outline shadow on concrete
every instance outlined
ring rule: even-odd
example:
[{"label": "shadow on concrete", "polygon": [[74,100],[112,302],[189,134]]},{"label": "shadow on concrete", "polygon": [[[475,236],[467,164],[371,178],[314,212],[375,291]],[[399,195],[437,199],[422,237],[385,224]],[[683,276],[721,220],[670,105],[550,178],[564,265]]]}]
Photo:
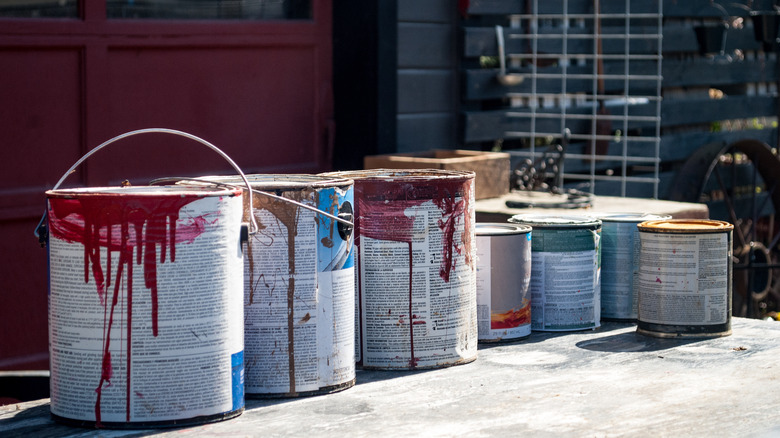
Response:
[{"label": "shadow on concrete", "polygon": [[674,339],[656,338],[642,335],[635,332],[629,332],[586,340],[575,343],[576,347],[592,351],[607,352],[649,352],[665,350],[702,341],[702,339],[691,338],[681,339]]}]

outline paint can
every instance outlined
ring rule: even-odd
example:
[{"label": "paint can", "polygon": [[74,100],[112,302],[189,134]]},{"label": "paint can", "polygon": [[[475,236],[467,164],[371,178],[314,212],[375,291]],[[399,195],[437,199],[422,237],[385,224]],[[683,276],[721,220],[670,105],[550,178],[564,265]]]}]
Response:
[{"label": "paint can", "polygon": [[243,379],[242,236],[242,189],[238,187],[112,187],[73,189],[57,189],[64,179],[88,156],[120,138],[145,132],[179,133],[171,130],[140,130],[118,136],[92,150],[69,170],[52,190],[47,191],[47,211],[37,232],[47,245],[49,262],[49,322],[51,413],[55,420],[71,425],[117,428],[167,427],[224,420],[242,414],[244,407]]},{"label": "paint can", "polygon": [[680,219],[641,222],[638,227],[641,244],[640,251],[638,333],[651,336],[667,338],[707,338],[731,335],[732,291],[732,239],[733,225],[728,222],[713,220]]},{"label": "paint can", "polygon": [[637,318],[639,259],[639,249],[640,245],[637,224],[644,221],[653,220],[667,220],[672,218],[668,215],[664,216],[640,213],[606,213],[593,216],[602,221],[601,269],[601,320],[635,322]]},{"label": "paint can", "polygon": [[417,170],[372,169],[361,171],[337,172],[328,175],[353,179],[355,184],[356,282],[359,330],[356,334],[356,349],[359,363],[365,369],[390,369],[407,370],[439,368],[471,362],[477,358],[476,272],[475,249],[474,172],[429,169]]},{"label": "paint can", "polygon": [[[352,230],[323,213],[351,219],[354,201],[353,181],[342,178],[295,174],[277,175],[258,175],[246,175],[253,189],[252,209],[245,205],[246,213],[253,212],[260,231],[250,238],[245,257],[244,287],[245,345],[245,389],[247,398],[291,397],[306,396],[336,392],[354,386],[356,374],[354,351],[355,307],[353,240]],[[236,184],[241,182],[235,177],[209,177],[201,179]]]},{"label": "paint can", "polygon": [[511,217],[509,222],[532,226],[532,248],[531,299],[532,331],[570,331],[600,328],[600,259],[601,221],[587,216],[563,215],[519,214]]},{"label": "paint can", "polygon": [[495,223],[476,223],[476,236],[477,272],[476,278],[478,325],[478,342],[518,341],[526,338],[531,335],[531,299],[530,288],[532,256],[531,247],[532,235],[530,226]]}]

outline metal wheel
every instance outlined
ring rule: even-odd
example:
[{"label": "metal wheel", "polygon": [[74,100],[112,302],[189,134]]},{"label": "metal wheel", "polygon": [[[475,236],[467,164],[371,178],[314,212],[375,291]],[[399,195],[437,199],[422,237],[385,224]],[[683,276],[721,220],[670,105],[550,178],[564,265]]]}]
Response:
[{"label": "metal wheel", "polygon": [[733,280],[733,315],[760,318],[777,312],[780,307],[780,257],[778,225],[775,220],[777,211],[780,206],[780,160],[766,143],[750,139],[743,139],[728,145],[717,143],[702,146],[691,156],[677,173],[670,196],[670,200],[706,203],[710,210],[710,218],[727,221],[734,225],[733,248],[734,271]]}]

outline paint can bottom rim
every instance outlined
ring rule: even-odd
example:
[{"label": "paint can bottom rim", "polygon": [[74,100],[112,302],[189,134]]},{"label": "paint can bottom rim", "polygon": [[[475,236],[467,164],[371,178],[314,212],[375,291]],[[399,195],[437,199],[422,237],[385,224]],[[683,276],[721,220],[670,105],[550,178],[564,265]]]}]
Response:
[{"label": "paint can bottom rim", "polygon": [[469,358],[456,361],[456,362],[425,366],[405,367],[394,367],[388,366],[384,367],[380,366],[368,366],[364,365],[360,366],[360,369],[368,371],[417,371],[439,369],[468,364],[477,360],[476,354],[473,358]]},{"label": "paint can bottom rim", "polygon": [[280,399],[289,398],[308,397],[329,394],[339,392],[345,390],[354,386],[356,382],[356,378],[351,379],[353,380],[338,384],[324,387],[314,390],[297,392],[277,393],[245,393],[245,399]]},{"label": "paint can bottom rim", "polygon": [[512,343],[525,340],[530,337],[530,333],[522,336],[514,337],[510,337],[490,338],[484,339],[480,338],[478,341],[479,344],[505,344]]},{"label": "paint can bottom rim", "polygon": [[246,408],[243,407],[236,410],[224,413],[202,416],[198,416],[184,419],[157,421],[117,422],[101,421],[99,428],[96,421],[81,420],[64,417],[51,413],[52,419],[58,423],[70,426],[99,429],[141,429],[164,428],[170,428],[199,425],[218,422],[228,420],[237,417],[243,413]]},{"label": "paint can bottom rim", "polygon": [[602,316],[601,319],[602,322],[610,322],[631,323],[637,323],[637,318],[630,318],[610,317],[606,317]]},{"label": "paint can bottom rim", "polygon": [[601,329],[601,324],[595,326],[589,327],[576,328],[560,329],[532,329],[532,332],[553,333],[577,332],[588,331],[595,331]]},{"label": "paint can bottom rim", "polygon": [[730,323],[719,324],[715,325],[700,325],[696,326],[684,325],[664,325],[638,322],[637,333],[647,336],[661,338],[692,339],[702,339],[724,337],[732,334]]}]

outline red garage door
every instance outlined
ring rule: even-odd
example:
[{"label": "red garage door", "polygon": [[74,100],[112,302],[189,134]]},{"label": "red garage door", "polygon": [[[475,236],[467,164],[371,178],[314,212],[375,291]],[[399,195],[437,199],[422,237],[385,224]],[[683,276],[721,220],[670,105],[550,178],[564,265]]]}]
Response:
[{"label": "red garage door", "polygon": [[[227,153],[247,173],[328,171],[332,136],[331,0],[4,0],[0,6],[0,139],[4,158],[0,161],[0,282],[0,369],[47,369],[47,281],[46,252],[37,245],[32,233],[44,209],[45,192],[87,151],[115,135],[142,128],[159,127],[186,131],[210,141]],[[140,185],[155,177],[234,172],[214,153],[191,140],[158,134],[146,134],[125,139],[90,158],[83,168],[67,180],[66,186],[84,187],[118,183],[126,179]]]}]

